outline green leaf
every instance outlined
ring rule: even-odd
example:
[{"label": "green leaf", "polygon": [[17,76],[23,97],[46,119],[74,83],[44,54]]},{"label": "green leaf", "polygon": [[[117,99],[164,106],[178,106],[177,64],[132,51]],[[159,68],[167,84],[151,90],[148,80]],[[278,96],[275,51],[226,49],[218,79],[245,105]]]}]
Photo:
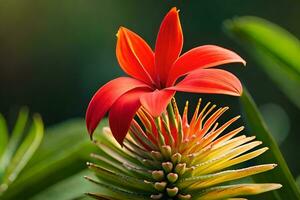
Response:
[{"label": "green leaf", "polygon": [[5,118],[0,114],[0,165],[0,183],[3,178],[4,173],[5,169],[5,166],[2,164],[1,164],[3,153],[4,153],[8,143],[8,130]]},{"label": "green leaf", "polygon": [[[119,187],[112,184],[101,182],[103,181],[96,180],[86,177],[87,179],[88,180],[95,184],[96,184],[101,187],[101,192],[98,191],[97,193],[87,193],[88,195],[97,199],[106,199],[110,200],[115,198],[112,197],[116,197],[119,199],[141,200],[148,200],[149,198],[149,193],[145,193],[145,194],[139,192],[141,191],[137,190],[137,191],[128,190]],[[104,190],[107,189],[106,191]]]},{"label": "green leaf", "polygon": [[[97,148],[89,139],[88,134],[87,136],[84,120],[71,120],[47,129],[42,143],[33,157],[24,169],[16,181],[12,183],[6,192],[3,198],[6,200],[23,199],[28,199],[54,185],[86,169],[86,163],[89,159],[90,153],[95,152]],[[108,123],[104,120],[99,127],[102,127]]]},{"label": "green leaf", "polygon": [[237,196],[241,196],[252,195],[258,194],[277,189],[281,187],[281,185],[277,184],[239,184],[237,185],[219,186],[211,188],[207,190],[205,190],[201,193],[198,193],[192,194],[193,198],[197,199],[198,200],[218,200],[221,198],[229,198]]},{"label": "green leaf", "polygon": [[90,169],[91,169],[96,172],[99,177],[103,180],[104,180],[117,187],[123,188],[129,191],[148,192],[155,192],[154,188],[153,188],[147,183],[142,179],[139,179],[135,177],[125,175],[121,173],[110,171],[98,165],[90,163],[89,165]]},{"label": "green leaf", "polygon": [[83,171],[70,177],[65,179],[50,187],[40,193],[37,194],[30,198],[32,200],[62,200],[79,199],[84,198],[86,193],[92,190],[99,190],[99,187],[89,182],[85,179],[84,180],[84,176],[88,175],[89,176],[93,176],[93,172],[89,170],[83,170]]},{"label": "green leaf", "polygon": [[18,175],[28,162],[36,151],[39,146],[41,142],[43,137],[44,131],[43,123],[41,118],[38,114],[33,117],[33,123],[30,130],[28,134],[19,147],[13,157],[5,172],[4,176],[3,183],[8,185],[9,184],[13,181],[15,180]]},{"label": "green leaf", "polygon": [[15,152],[18,147],[19,143],[21,140],[24,133],[24,132],[28,118],[29,112],[27,108],[22,108],[19,113],[18,118],[16,122],[15,126],[11,135],[11,137],[4,152],[3,156],[0,161],[0,165],[3,169],[7,167],[11,160],[11,159]]},{"label": "green leaf", "polygon": [[237,40],[259,63],[262,68],[284,93],[289,97],[292,102],[300,108],[300,56],[300,41],[293,35],[282,28],[266,20],[256,17],[242,17],[231,20],[228,20],[224,23],[225,29],[233,39]]},{"label": "green leaf", "polygon": [[283,157],[277,144],[268,129],[252,98],[245,88],[244,92],[240,100],[240,101],[244,115],[243,116],[247,126],[247,134],[256,136],[258,140],[262,140],[263,144],[269,147],[269,151],[263,154],[259,157],[254,160],[254,162],[261,163],[262,161],[266,163],[275,163],[279,165],[273,170],[269,172],[254,176],[254,180],[257,182],[271,182],[283,184],[283,188],[261,195],[265,198],[260,199],[285,200],[290,199],[296,200],[300,200],[300,192],[298,187]]},{"label": "green leaf", "polygon": [[191,191],[195,190],[199,190],[201,188],[205,188],[213,186],[224,182],[228,182],[233,180],[240,179],[246,177],[263,172],[273,169],[274,169],[275,165],[273,164],[267,164],[263,165],[259,165],[246,168],[244,168],[236,170],[228,170],[211,174],[187,178],[180,180],[178,185],[182,188],[190,187],[192,184]]},{"label": "green leaf", "polygon": [[6,148],[8,141],[8,130],[5,118],[0,113],[0,161],[2,156],[2,155],[4,152]]}]

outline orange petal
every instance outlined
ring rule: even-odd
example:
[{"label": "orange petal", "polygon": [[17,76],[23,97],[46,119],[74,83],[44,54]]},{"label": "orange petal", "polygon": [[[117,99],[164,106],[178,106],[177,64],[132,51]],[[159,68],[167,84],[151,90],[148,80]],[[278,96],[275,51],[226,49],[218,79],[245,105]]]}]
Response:
[{"label": "orange petal", "polygon": [[182,31],[179,17],[177,9],[173,7],[165,17],[161,24],[157,38],[156,42],[155,51],[155,65],[156,71],[158,74],[163,88],[167,80],[168,74],[171,67],[180,54],[182,49],[183,43],[183,35]]},{"label": "orange petal", "polygon": [[145,93],[145,91],[141,90],[133,90],[127,93],[126,93],[119,98],[112,106],[109,113],[109,122],[112,133],[116,140],[122,145],[124,139],[128,131],[133,118],[135,115],[141,104],[139,98],[141,94]]},{"label": "orange petal", "polygon": [[200,93],[221,94],[226,94],[236,96],[240,96],[242,93],[242,86],[238,78],[231,73],[224,70],[218,69],[202,69],[192,73],[188,75],[180,82],[176,85],[169,88],[176,91],[191,92]]},{"label": "orange petal", "polygon": [[154,53],[148,45],[143,39],[133,32],[123,27],[121,27],[118,32],[117,35],[118,38],[116,50],[116,55],[119,63],[124,72],[133,77],[149,84],[154,84],[153,76],[154,78]]},{"label": "orange petal", "polygon": [[109,82],[100,88],[95,94],[89,104],[86,114],[86,123],[89,133],[92,138],[92,135],[97,126],[106,113],[117,99],[122,95],[127,92],[133,89],[138,88],[148,88],[148,86],[142,82],[128,77],[120,77]]},{"label": "orange petal", "polygon": [[242,63],[245,65],[246,63],[241,57],[232,51],[218,46],[212,45],[205,45],[192,49],[181,56],[174,64],[171,69],[168,79],[167,85],[170,86],[174,84],[179,77],[185,75],[190,72],[197,69],[213,67],[220,65],[231,63]]},{"label": "orange petal", "polygon": [[142,95],[140,98],[141,103],[146,110],[154,117],[156,117],[160,115],[166,108],[168,104],[171,100],[175,93],[175,91],[169,90],[156,90],[153,92],[147,93]]}]

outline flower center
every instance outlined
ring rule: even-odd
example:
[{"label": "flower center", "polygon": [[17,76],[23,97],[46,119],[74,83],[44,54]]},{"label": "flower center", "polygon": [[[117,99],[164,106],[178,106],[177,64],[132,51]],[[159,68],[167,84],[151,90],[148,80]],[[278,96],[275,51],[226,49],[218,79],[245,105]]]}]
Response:
[{"label": "flower center", "polygon": [[195,167],[190,166],[190,160],[186,155],[185,157],[179,153],[172,153],[172,149],[169,145],[165,145],[161,147],[161,152],[155,151],[151,151],[151,155],[154,159],[152,160],[143,159],[144,164],[149,166],[153,168],[152,172],[151,172],[154,184],[149,182],[149,184],[153,184],[153,186],[157,192],[149,197],[156,200],[165,199],[173,199],[186,200],[191,199],[192,196],[190,194],[186,193],[178,187],[177,183],[183,178],[190,177]]}]

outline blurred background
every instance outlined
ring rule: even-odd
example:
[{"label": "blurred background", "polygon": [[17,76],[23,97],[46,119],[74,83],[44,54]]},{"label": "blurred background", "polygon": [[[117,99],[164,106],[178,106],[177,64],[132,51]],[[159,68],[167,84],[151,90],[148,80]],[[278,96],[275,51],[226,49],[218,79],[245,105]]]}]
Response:
[{"label": "blurred background", "polygon": [[[190,0],[175,1],[103,0],[51,0],[46,1],[30,0],[0,0],[0,112],[13,122],[15,115],[21,106],[26,105],[32,111],[41,113],[46,127],[73,117],[84,117],[85,110],[91,97],[98,88],[113,78],[124,75],[118,66],[115,55],[116,33],[120,25],[124,26],[138,33],[153,47],[160,23],[166,12],[174,5],[179,8],[185,38],[184,51],[203,44],[215,44],[237,51],[247,62],[247,68],[236,64],[226,68],[235,73],[249,89],[278,142],[294,176],[300,175],[300,160],[296,159],[299,148],[298,142],[300,138],[298,124],[300,117],[300,111],[287,98],[258,66],[252,58],[223,32],[222,27],[224,20],[240,16],[251,15],[264,18],[281,26],[299,38],[300,34],[300,0],[256,0],[248,1],[236,0],[226,1],[212,0],[208,1]],[[180,105],[188,98],[195,103],[197,98],[202,97],[207,101],[212,100],[222,105],[229,104],[232,108],[231,114],[239,114],[239,109],[236,98],[224,96],[189,95],[185,94],[179,97]]]}]

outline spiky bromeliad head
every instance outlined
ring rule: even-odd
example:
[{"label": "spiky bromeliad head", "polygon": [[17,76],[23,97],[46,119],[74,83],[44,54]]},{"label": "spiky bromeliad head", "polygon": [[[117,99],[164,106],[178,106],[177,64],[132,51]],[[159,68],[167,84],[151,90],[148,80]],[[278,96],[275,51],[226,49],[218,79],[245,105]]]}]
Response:
[{"label": "spiky bromeliad head", "polygon": [[97,178],[86,178],[100,186],[101,191],[88,194],[96,199],[119,200],[138,200],[142,199],[153,200],[173,200],[237,200],[244,196],[257,194],[280,188],[281,184],[273,184],[241,183],[236,180],[273,169],[276,164],[266,164],[237,169],[232,169],[236,165],[247,161],[258,156],[266,151],[268,147],[256,148],[261,142],[255,141],[255,137],[237,136],[243,129],[243,126],[230,131],[225,130],[240,117],[234,117],[222,125],[217,122],[221,116],[229,107],[224,107],[216,109],[215,105],[208,103],[202,108],[200,100],[190,122],[188,118],[188,105],[186,105],[182,116],[180,115],[174,98],[172,102],[161,116],[154,118],[144,109],[140,108],[137,114],[137,119],[133,120],[122,148],[114,139],[108,127],[103,130],[107,133],[101,135],[102,138],[95,142],[100,148],[99,153],[91,156],[95,159],[95,163],[88,163],[89,167],[96,172]]}]

